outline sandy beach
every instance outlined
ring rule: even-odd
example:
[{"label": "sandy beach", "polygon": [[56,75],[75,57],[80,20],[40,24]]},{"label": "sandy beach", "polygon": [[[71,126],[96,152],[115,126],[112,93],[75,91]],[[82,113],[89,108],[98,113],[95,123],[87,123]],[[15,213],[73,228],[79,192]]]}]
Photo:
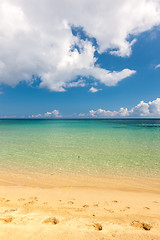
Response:
[{"label": "sandy beach", "polygon": [[0,239],[10,240],[21,239],[35,239],[37,240],[41,239],[45,240],[56,239],[91,239],[108,240],[113,239],[122,240],[129,239],[136,240],[140,239],[149,240],[160,240],[160,179],[154,178],[135,178],[113,177],[100,178],[100,177],[68,175],[41,174],[29,173],[21,174],[6,172],[1,172],[0,177]]},{"label": "sandy beach", "polygon": [[160,240],[160,0],[50,0],[0,0],[0,240]]}]

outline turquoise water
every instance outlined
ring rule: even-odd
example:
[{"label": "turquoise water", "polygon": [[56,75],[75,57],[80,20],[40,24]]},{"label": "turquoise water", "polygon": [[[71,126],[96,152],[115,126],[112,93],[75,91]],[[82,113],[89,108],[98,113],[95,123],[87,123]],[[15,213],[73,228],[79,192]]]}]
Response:
[{"label": "turquoise water", "polygon": [[122,120],[117,120],[0,120],[0,169],[5,169],[18,172],[27,171],[49,173],[71,172],[83,174],[98,175],[146,176],[155,177],[160,177],[160,120]]}]

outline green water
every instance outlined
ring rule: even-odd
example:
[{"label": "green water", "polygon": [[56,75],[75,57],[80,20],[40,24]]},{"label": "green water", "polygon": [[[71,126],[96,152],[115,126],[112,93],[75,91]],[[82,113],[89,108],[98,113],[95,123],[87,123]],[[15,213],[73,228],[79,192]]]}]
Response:
[{"label": "green water", "polygon": [[5,169],[18,172],[27,171],[49,173],[71,172],[83,174],[98,175],[146,176],[155,177],[160,177],[160,120],[0,120],[0,169]]}]

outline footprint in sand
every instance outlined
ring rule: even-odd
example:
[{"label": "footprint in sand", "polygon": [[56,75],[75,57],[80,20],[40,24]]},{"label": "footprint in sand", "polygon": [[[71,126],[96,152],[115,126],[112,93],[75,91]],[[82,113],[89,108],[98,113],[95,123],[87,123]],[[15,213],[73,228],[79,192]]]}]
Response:
[{"label": "footprint in sand", "polygon": [[74,202],[73,201],[69,201],[68,204],[74,204]]},{"label": "footprint in sand", "polygon": [[124,212],[126,210],[124,209],[120,209],[121,212]]},{"label": "footprint in sand", "polygon": [[104,208],[104,210],[105,210],[111,213],[115,213],[114,212],[113,210]]},{"label": "footprint in sand", "polygon": [[97,223],[93,224],[93,225],[95,229],[95,230],[100,231],[102,230],[102,225],[100,223]]},{"label": "footprint in sand", "polygon": [[129,205],[128,207],[127,205],[126,209],[130,209]]},{"label": "footprint in sand", "polygon": [[34,201],[38,201],[38,198],[36,197],[30,197],[30,200]]},{"label": "footprint in sand", "polygon": [[151,225],[146,223],[137,221],[136,220],[132,222],[131,225],[132,226],[136,228],[138,228],[148,231],[153,227]]},{"label": "footprint in sand", "polygon": [[92,206],[97,207],[100,205],[97,203]]},{"label": "footprint in sand", "polygon": [[23,198],[19,198],[18,201],[21,202],[25,201],[25,199]]},{"label": "footprint in sand", "polygon": [[9,209],[5,210],[5,213],[8,213],[17,211],[17,209]]},{"label": "footprint in sand", "polygon": [[147,207],[144,207],[144,209],[149,210],[151,208]]},{"label": "footprint in sand", "polygon": [[55,218],[47,218],[41,223],[46,224],[55,225],[59,223],[58,219],[54,217]]},{"label": "footprint in sand", "polygon": [[32,201],[30,201],[24,204],[24,206],[27,206],[32,205],[36,202]]},{"label": "footprint in sand", "polygon": [[1,221],[4,223],[11,223],[12,222],[14,218],[11,216],[5,216],[7,217],[0,218],[0,222]]},{"label": "footprint in sand", "polygon": [[9,199],[1,198],[0,197],[0,202],[10,202],[10,200]]},{"label": "footprint in sand", "polygon": [[88,205],[83,205],[83,208],[88,208],[90,206]]}]

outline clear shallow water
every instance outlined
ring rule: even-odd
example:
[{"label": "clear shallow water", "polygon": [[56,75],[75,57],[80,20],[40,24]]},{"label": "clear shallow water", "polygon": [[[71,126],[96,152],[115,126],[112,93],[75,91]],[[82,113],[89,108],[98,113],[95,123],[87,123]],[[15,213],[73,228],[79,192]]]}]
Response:
[{"label": "clear shallow water", "polygon": [[70,172],[95,175],[111,175],[134,176],[141,176],[160,177],[160,120],[122,120],[117,120],[0,120],[0,169],[4,169],[16,171],[36,171],[45,173]]}]

